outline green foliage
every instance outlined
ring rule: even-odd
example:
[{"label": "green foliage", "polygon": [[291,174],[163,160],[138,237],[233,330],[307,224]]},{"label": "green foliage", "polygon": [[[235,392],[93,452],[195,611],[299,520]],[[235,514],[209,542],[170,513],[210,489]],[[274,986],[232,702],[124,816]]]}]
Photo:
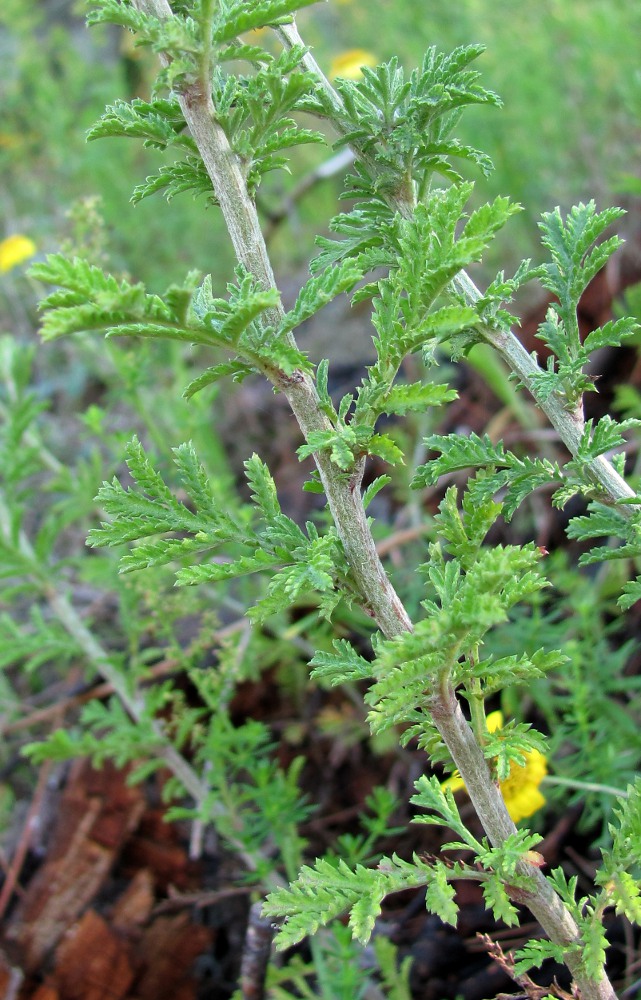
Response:
[{"label": "green foliage", "polygon": [[291,115],[302,108],[314,82],[313,76],[296,69],[305,51],[302,47],[294,47],[288,52],[283,52],[275,59],[268,57],[268,64],[259,68],[254,76],[231,78],[220,75],[214,78],[213,99],[218,119],[241,163],[250,193],[254,194],[265,174],[274,169],[287,169],[289,158],[283,152],[295,146],[305,144],[325,143],[325,136],[320,132],[300,127]]},{"label": "green foliage", "polygon": [[596,882],[602,889],[606,905],[614,905],[616,912],[623,914],[633,923],[639,924],[641,917],[641,891],[639,887],[639,859],[641,855],[641,783],[637,780],[634,785],[628,786],[627,795],[621,806],[614,809],[616,822],[610,825],[609,830],[612,837],[612,848],[602,850],[602,865],[596,876]]},{"label": "green foliage", "polygon": [[222,581],[267,570],[274,570],[266,595],[259,600],[251,611],[252,619],[261,622],[313,592],[319,595],[319,610],[329,618],[342,596],[335,586],[337,576],[344,577],[348,572],[335,531],[320,535],[313,524],[307,523],[307,534],[280,510],[273,481],[265,465],[254,455],[247,464],[248,479],[263,527],[253,528],[250,511],[240,518],[223,509],[215,498],[207,474],[189,442],[174,449],[175,462],[181,487],[188,502],[179,501],[153,466],[138,440],[134,439],[127,447],[126,460],[135,488],[124,489],[118,479],[104,484],[96,499],[112,520],[91,531],[88,540],[91,546],[114,546],[134,541],[139,543],[120,560],[121,573],[163,565],[197,555],[213,554],[222,546],[233,546],[236,555],[183,567],[177,571],[176,580],[180,586]]},{"label": "green foliage", "polygon": [[377,960],[379,964],[383,984],[387,992],[388,1000],[410,1000],[411,995],[409,978],[410,974],[411,958],[405,958],[398,969],[396,959],[397,949],[389,939],[380,936],[374,939],[373,945]]},{"label": "green foliage", "polygon": [[276,936],[280,948],[289,947],[348,909],[350,913],[349,925],[355,938],[364,943],[368,941],[383,900],[388,894],[410,888],[425,885],[432,887],[432,902],[442,918],[453,919],[452,898],[453,894],[446,884],[447,878],[460,877],[455,868],[447,868],[441,861],[431,865],[414,856],[412,864],[394,856],[381,859],[377,869],[369,869],[359,865],[353,871],[340,859],[336,865],[322,859],[317,860],[313,867],[303,866],[297,879],[287,888],[276,890],[269,895],[264,907],[265,914],[284,916],[286,920]]},{"label": "green foliage", "polygon": [[431,451],[440,452],[441,456],[419,467],[412,482],[414,489],[435,484],[442,475],[469,468],[483,470],[468,482],[468,492],[473,503],[483,503],[500,492],[502,496],[502,514],[508,521],[526,497],[537,488],[562,478],[562,473],[557,464],[547,460],[526,456],[520,457],[506,450],[502,443],[494,444],[486,434],[482,438],[473,433],[466,437],[459,435],[433,435],[425,439],[425,445]]},{"label": "green foliage", "polygon": [[59,287],[42,301],[41,307],[47,311],[42,326],[42,336],[47,340],[78,332],[103,331],[108,335],[157,337],[161,336],[178,340],[212,345],[218,342],[196,325],[190,327],[187,323],[187,310],[196,282],[196,275],[190,274],[182,288],[169,288],[164,298],[147,293],[140,282],[134,285],[125,279],[120,281],[79,257],[71,261],[58,253],[48,257],[46,262],[32,266],[32,275],[36,280]]},{"label": "green foliage", "polygon": [[295,305],[283,318],[277,332],[278,336],[283,336],[294,330],[304,322],[310,319],[321,309],[338,295],[342,293],[351,291],[362,276],[362,271],[350,260],[346,260],[342,264],[308,280],[299,291]]},{"label": "green foliage", "polygon": [[483,46],[461,46],[449,54],[439,53],[434,46],[426,53],[420,69],[415,69],[407,80],[396,58],[373,69],[363,67],[363,80],[358,82],[339,80],[336,86],[344,104],[336,122],[343,133],[341,143],[349,143],[368,155],[374,149],[377,189],[396,191],[399,186],[399,180],[414,172],[421,192],[426,191],[430,178],[437,173],[456,183],[463,178],[451,163],[452,158],[470,161],[487,173],[492,166],[486,154],[451,137],[463,108],[479,104],[500,105],[498,97],[478,84],[480,73],[468,68],[483,51]]},{"label": "green foliage", "polygon": [[[518,640],[524,655],[532,659],[536,651],[542,648],[546,657],[561,649],[567,658],[560,669],[554,670],[545,681],[533,674],[528,681],[528,691],[550,737],[547,755],[553,775],[545,792],[553,807],[566,809],[582,805],[577,827],[607,843],[610,838],[608,828],[617,792],[633,781],[641,761],[641,743],[638,732],[640,689],[638,678],[629,674],[629,660],[634,645],[619,614],[608,586],[567,565],[559,553],[547,563],[552,590],[541,592],[526,612],[517,611],[510,623],[487,639],[489,654],[501,660]],[[502,689],[505,714],[522,714],[517,689]]]},{"label": "green foliage", "polygon": [[540,266],[537,273],[543,285],[558,298],[559,302],[551,305],[537,335],[552,351],[547,370],[534,377],[534,387],[544,400],[554,391],[564,396],[569,409],[576,407],[584,392],[595,390],[593,382],[583,370],[593,350],[603,346],[618,346],[637,329],[637,324],[630,318],[607,322],[603,327],[591,333],[581,343],[577,315],[578,302],[583,291],[621,243],[617,236],[612,236],[594,245],[612,223],[623,213],[614,207],[598,213],[593,201],[573,207],[564,220],[559,209],[543,215],[541,226],[543,245],[550,251],[551,261]]},{"label": "green foliage", "polygon": [[[266,172],[287,167],[289,157],[282,154],[296,145],[326,142],[322,133],[298,126],[291,115],[301,108],[314,82],[313,76],[297,69],[306,49],[299,45],[275,57],[262,47],[240,43],[237,36],[265,25],[278,23],[313,0],[274,0],[253,5],[244,2],[221,7],[217,12],[204,7],[194,18],[174,13],[169,19],[160,19],[114,0],[105,0],[90,15],[90,23],[114,22],[137,33],[138,43],[172,56],[162,77],[162,84],[178,93],[208,70],[214,42],[218,62],[243,59],[257,67],[251,75],[231,76],[216,65],[212,78],[212,98],[215,114],[239,160],[250,192],[254,194]],[[169,201],[179,193],[207,194],[213,205],[218,202],[193,138],[184,134],[185,124],[178,98],[157,96],[150,103],[136,99],[130,103],[120,101],[110,107],[88,133],[88,139],[122,136],[143,139],[144,145],[161,150],[171,147],[186,154],[184,158],[163,166],[135,188],[132,200],[135,204],[161,190]]]}]

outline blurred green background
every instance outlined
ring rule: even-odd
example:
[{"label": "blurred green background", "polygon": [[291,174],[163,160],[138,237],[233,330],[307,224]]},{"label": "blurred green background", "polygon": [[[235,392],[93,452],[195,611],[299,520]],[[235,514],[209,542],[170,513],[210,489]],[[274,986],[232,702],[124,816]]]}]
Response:
[{"label": "blurred green background", "polygon": [[[541,211],[595,197],[600,205],[621,201],[624,175],[638,175],[641,113],[641,5],[622,0],[540,0],[536,5],[502,0],[435,0],[423,4],[410,0],[338,0],[309,7],[299,15],[300,31],[327,72],[335,56],[353,48],[365,49],[381,61],[397,53],[409,71],[431,44],[447,49],[458,44],[481,41],[488,49],[478,64],[484,83],[502,95],[504,110],[471,110],[462,123],[461,138],[490,153],[497,169],[488,180],[478,178],[477,199],[487,200],[498,193],[507,194],[526,208],[501,237],[496,252],[509,270],[522,255],[537,255],[537,217]],[[194,268],[222,277],[230,272],[231,258],[218,215],[205,201],[182,196],[169,206],[154,197],[133,208],[128,203],[133,187],[159,166],[159,154],[121,139],[85,144],[84,133],[110,101],[147,95],[154,71],[149,54],[133,46],[130,36],[102,28],[86,31],[83,22],[84,4],[62,0],[6,0],[0,11],[0,108],[0,240],[17,231],[31,237],[41,253],[58,249],[75,229],[68,213],[80,199],[99,195],[111,268],[129,273],[157,290]],[[323,231],[335,208],[342,179],[338,176],[311,190],[273,237],[273,254],[280,273],[298,270],[311,256],[314,232]],[[23,297],[10,287],[14,276],[0,276],[3,329],[28,324]],[[260,194],[264,206],[277,207],[299,179],[294,175],[272,174]],[[327,151],[303,147],[298,166],[308,171]]]}]

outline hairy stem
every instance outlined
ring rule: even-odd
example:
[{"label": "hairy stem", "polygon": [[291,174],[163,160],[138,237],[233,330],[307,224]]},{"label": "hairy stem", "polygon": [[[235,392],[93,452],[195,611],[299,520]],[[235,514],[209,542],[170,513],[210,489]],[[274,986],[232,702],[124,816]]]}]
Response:
[{"label": "hairy stem", "polygon": [[[449,686],[431,697],[429,705],[434,722],[457,765],[477,814],[492,845],[499,846],[507,837],[516,832],[516,826],[508,814],[499,787],[491,779],[488,765],[469,725],[463,714],[453,689]],[[553,941],[564,948],[566,962],[579,988],[582,1000],[616,1000],[616,995],[604,973],[596,979],[586,975],[582,959],[582,945],[578,928],[572,916],[539,868],[522,860],[517,867],[518,874],[527,878],[532,888],[508,890],[514,901],[527,907]]]}]

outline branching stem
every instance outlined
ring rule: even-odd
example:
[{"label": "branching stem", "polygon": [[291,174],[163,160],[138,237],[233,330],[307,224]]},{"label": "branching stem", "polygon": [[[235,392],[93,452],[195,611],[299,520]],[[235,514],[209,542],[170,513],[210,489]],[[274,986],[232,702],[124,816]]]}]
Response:
[{"label": "branching stem", "polygon": [[[198,83],[184,87],[180,97],[183,114],[208,172],[239,262],[267,289],[276,287],[256,208],[249,195],[239,161],[216,117],[210,94]],[[319,475],[364,606],[384,635],[390,639],[414,627],[380,562],[363,507],[361,496],[362,462],[348,479],[331,463],[328,452],[320,451],[315,454]],[[431,697],[429,706],[435,723],[465,783],[480,820],[492,845],[499,845],[516,830],[498,787],[492,780],[483,752],[462,712],[454,690],[448,685]],[[537,867],[522,861],[518,874],[527,876],[533,889],[513,891],[514,898],[528,907],[553,941],[561,945],[583,1000],[617,1000],[604,974],[596,980],[584,974],[578,926],[554,889]],[[313,381],[305,372],[283,373],[264,371],[276,387],[285,393],[306,439],[310,433],[331,427],[321,408]],[[486,336],[529,387],[533,362],[515,338],[492,330]],[[557,400],[545,410],[571,451],[576,448],[581,431]],[[611,492],[613,500],[632,494],[606,461],[593,463],[595,479]],[[329,104],[340,116],[340,99],[309,55],[305,57],[306,68],[315,72]],[[167,0],[133,0],[139,9],[163,18],[172,14]],[[288,46],[302,42],[294,25],[279,28],[280,36]],[[459,285],[473,304],[481,295],[467,276],[459,278]],[[401,196],[393,208],[408,216],[411,208]],[[280,320],[282,309],[272,319]]]}]

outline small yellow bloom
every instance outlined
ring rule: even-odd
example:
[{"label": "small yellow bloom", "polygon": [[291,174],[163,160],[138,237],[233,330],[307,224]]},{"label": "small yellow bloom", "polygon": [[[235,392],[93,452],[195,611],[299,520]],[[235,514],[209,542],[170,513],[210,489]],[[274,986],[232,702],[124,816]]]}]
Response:
[{"label": "small yellow bloom", "polygon": [[[512,762],[509,776],[499,784],[509,814],[514,822],[529,817],[544,806],[546,800],[538,789],[547,772],[546,757],[535,748],[526,753],[524,766]],[[486,722],[488,731],[495,732],[503,726],[502,712],[496,711],[487,716]],[[456,773],[442,784],[442,788],[448,788],[453,792],[464,789],[465,785],[459,774]]]},{"label": "small yellow bloom", "polygon": [[376,65],[377,61],[373,54],[365,50],[359,49],[352,49],[344,52],[333,59],[330,68],[329,75],[330,79],[341,78],[351,80],[358,80],[362,75],[361,67],[365,66],[372,67]]},{"label": "small yellow bloom", "polygon": [[33,241],[29,238],[20,234],[13,234],[0,242],[0,273],[8,272],[17,266],[35,255],[36,251],[36,247]]},{"label": "small yellow bloom", "polygon": [[503,727],[503,716],[502,711],[498,710],[489,714],[486,718],[486,725],[488,732],[495,732]]}]

